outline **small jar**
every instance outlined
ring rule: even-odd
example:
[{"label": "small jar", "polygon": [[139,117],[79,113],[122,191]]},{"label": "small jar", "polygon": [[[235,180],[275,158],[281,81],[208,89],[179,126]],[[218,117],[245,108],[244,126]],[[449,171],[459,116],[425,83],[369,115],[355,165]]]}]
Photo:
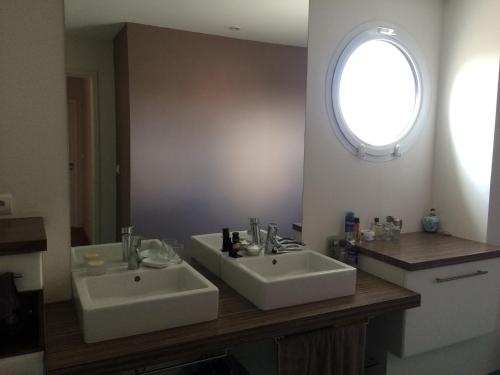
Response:
[{"label": "small jar", "polygon": [[364,229],[366,230],[361,230],[361,240],[364,241],[373,241],[375,238],[375,234],[373,230]]},{"label": "small jar", "polygon": [[87,252],[89,253],[85,253],[83,257],[85,261],[85,263],[88,263],[89,261],[98,260],[100,259],[100,255],[98,253],[92,252]]},{"label": "small jar", "polygon": [[383,239],[387,241],[389,241],[393,239],[393,232],[394,226],[392,222],[385,222],[383,226]]},{"label": "small jar", "polygon": [[87,274],[91,276],[96,276],[101,275],[106,273],[106,269],[105,262],[101,259],[97,259],[95,260],[91,260],[87,262]]}]

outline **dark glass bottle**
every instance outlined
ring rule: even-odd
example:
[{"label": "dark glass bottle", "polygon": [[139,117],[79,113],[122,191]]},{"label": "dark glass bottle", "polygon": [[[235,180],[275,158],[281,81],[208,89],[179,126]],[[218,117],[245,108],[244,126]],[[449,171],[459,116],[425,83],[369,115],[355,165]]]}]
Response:
[{"label": "dark glass bottle", "polygon": [[222,252],[228,252],[232,249],[232,245],[231,240],[229,228],[223,228],[222,230],[223,236]]}]

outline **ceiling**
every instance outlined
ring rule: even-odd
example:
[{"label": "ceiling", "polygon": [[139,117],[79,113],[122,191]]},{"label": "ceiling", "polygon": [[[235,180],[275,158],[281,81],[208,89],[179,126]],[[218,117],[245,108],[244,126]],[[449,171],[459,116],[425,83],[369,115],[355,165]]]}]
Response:
[{"label": "ceiling", "polygon": [[[112,39],[125,22],[131,22],[229,37],[288,45],[307,46],[308,12],[308,0],[65,0],[65,22],[67,32],[71,35],[99,38]],[[242,29],[238,31],[230,30],[229,26],[237,26]]]}]

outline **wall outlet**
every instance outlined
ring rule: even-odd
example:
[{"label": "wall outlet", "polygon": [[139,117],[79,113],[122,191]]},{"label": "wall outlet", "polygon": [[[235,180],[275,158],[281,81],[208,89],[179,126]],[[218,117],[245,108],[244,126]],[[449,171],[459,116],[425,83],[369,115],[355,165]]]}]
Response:
[{"label": "wall outlet", "polygon": [[0,194],[0,215],[8,215],[12,214],[12,209],[13,199],[12,194]]}]

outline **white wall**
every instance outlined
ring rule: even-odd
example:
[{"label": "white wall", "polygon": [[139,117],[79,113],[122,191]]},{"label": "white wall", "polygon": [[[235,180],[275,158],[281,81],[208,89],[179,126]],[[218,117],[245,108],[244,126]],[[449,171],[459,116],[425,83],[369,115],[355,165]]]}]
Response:
[{"label": "white wall", "polygon": [[496,0],[446,0],[445,10],[440,77],[441,81],[436,134],[435,165],[433,184],[433,203],[439,211],[443,228],[458,236],[485,242],[487,238],[488,209],[490,197],[490,182],[497,97],[500,48],[500,25],[497,18],[500,13],[500,2]]},{"label": "white wall", "polygon": [[[500,48],[500,36],[498,18],[500,7],[498,0],[456,0],[442,1],[341,0],[329,1],[311,0],[310,7],[308,81],[304,179],[304,241],[316,248],[323,249],[326,235],[341,232],[345,210],[352,209],[360,213],[364,224],[375,215],[383,216],[391,213],[403,217],[406,231],[420,230],[420,219],[424,211],[431,203],[437,207],[443,219],[444,228],[459,236],[485,241],[488,221],[488,204],[491,208],[488,241],[500,244],[500,181],[500,150],[496,153],[493,165],[493,177],[490,202],[490,179],[498,79],[498,59]],[[428,125],[411,151],[399,160],[378,164],[360,161],[345,151],[330,129],[324,99],[326,70],[331,56],[342,37],[359,24],[375,18],[384,19],[401,25],[415,38],[426,59],[432,82],[440,81],[439,98],[436,97],[436,87],[432,87],[433,101],[438,103],[435,160],[433,160],[434,134],[434,108],[429,112]],[[483,375],[500,367],[500,331],[446,348],[403,360],[389,355],[387,366],[387,375],[413,374],[446,375]],[[441,49],[442,59],[438,78],[438,58]],[[442,46],[440,45],[441,33],[440,24],[443,28]]]},{"label": "white wall", "polygon": [[[439,40],[442,11],[442,1],[430,0],[311,0],[310,4],[305,149],[303,213],[303,240],[315,249],[324,250],[326,236],[343,232],[343,219],[346,211],[353,210],[360,216],[363,227],[368,227],[372,217],[392,214],[403,218],[405,231],[415,231],[420,229],[420,219],[431,204],[431,189],[435,101],[439,51]],[[327,69],[332,55],[345,35],[361,24],[376,19],[384,20],[400,25],[412,36],[425,60],[432,84],[429,90],[431,106],[426,116],[426,124],[413,147],[398,160],[381,163],[364,162],[348,152],[336,137],[330,125],[325,104],[325,89]]]},{"label": "white wall", "polygon": [[98,224],[96,231],[96,241],[101,243],[114,242],[116,238],[116,177],[115,173],[116,155],[116,134],[115,111],[113,40],[107,40],[80,38],[66,35],[65,44],[66,71],[70,73],[84,73],[93,74],[97,76],[98,114],[98,132],[95,140],[98,147],[96,158],[96,197],[99,209],[95,211]]},{"label": "white wall", "polygon": [[0,114],[0,127],[2,144],[0,148],[0,191],[14,194],[16,216],[40,215],[44,217],[48,242],[48,250],[44,255],[44,270],[45,296],[48,301],[70,299],[69,258],[69,180],[65,82],[64,75],[63,0],[10,0],[1,2],[0,11]]},{"label": "white wall", "polygon": [[[434,185],[434,203],[440,210],[444,228],[457,235],[468,238],[500,245],[500,131],[499,120],[494,120],[499,102],[497,97],[500,48],[500,26],[498,19],[500,4],[499,0],[446,0],[442,42],[441,81],[436,138]],[[404,361],[394,359],[388,363],[388,374],[431,374],[456,375],[485,374],[500,368],[500,329],[493,333],[470,341]],[[500,312],[496,326],[500,328]],[[457,136],[457,129],[462,137]]]}]

